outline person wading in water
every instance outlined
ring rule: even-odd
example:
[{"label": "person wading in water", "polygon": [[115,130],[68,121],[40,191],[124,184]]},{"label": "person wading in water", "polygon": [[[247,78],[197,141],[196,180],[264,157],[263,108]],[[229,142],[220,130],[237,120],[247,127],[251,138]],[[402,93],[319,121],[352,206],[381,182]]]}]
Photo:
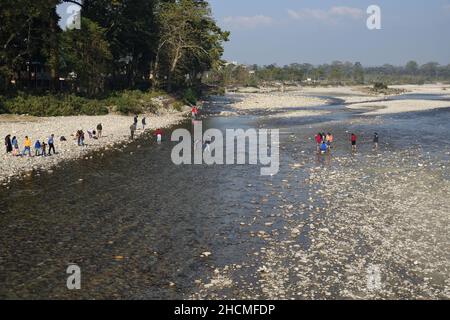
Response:
[{"label": "person wading in water", "polygon": [[357,137],[353,132],[351,135],[351,139],[352,151],[355,152],[356,152],[357,148]]},{"label": "person wading in water", "polygon": [[379,137],[378,133],[374,133],[373,144],[374,142],[374,150],[378,150],[379,144]]}]

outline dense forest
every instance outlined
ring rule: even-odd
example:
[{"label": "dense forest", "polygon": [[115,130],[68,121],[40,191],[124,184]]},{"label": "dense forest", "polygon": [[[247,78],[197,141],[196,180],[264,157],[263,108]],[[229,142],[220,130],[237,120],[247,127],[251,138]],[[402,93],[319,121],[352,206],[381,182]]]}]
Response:
[{"label": "dense forest", "polygon": [[420,66],[417,62],[413,61],[408,62],[405,66],[395,66],[387,64],[379,67],[365,67],[359,62],[353,63],[336,61],[330,64],[325,64],[316,66],[307,63],[301,64],[297,63],[281,67],[274,64],[265,66],[252,65],[250,66],[235,64],[229,64],[220,70],[209,73],[207,79],[210,83],[220,83],[224,86],[256,86],[271,82],[296,83],[315,85],[350,85],[383,83],[387,85],[392,84],[422,84],[428,82],[450,82],[450,65],[445,66],[441,66],[437,63],[431,62]]},{"label": "dense forest", "polygon": [[[78,105],[130,90],[126,96],[136,96],[135,90],[146,92],[158,90],[179,93],[189,89],[191,95],[200,88],[203,72],[219,68],[222,64],[223,42],[228,41],[229,33],[221,30],[214,21],[208,1],[199,0],[86,0],[82,1],[44,0],[1,0],[0,5],[0,107],[0,112],[25,112],[27,108],[35,108],[34,104],[53,104],[64,97],[69,111],[61,113],[98,113],[100,110],[70,110],[74,103]],[[79,28],[62,28],[56,6],[64,3],[79,4],[81,21]],[[19,106],[20,102],[28,107]]]},{"label": "dense forest", "polygon": [[[442,66],[434,62],[421,65],[412,60],[404,66],[385,65],[378,67],[364,67],[361,63],[339,62],[315,66],[307,63],[286,65],[248,66],[222,61],[223,45],[230,37],[229,32],[220,29],[213,18],[209,3],[204,0],[83,0],[1,0],[0,5],[0,103],[0,113],[26,113],[37,115],[101,114],[109,112],[106,106],[115,105],[117,111],[124,113],[139,112],[145,106],[151,106],[151,100],[161,92],[166,92],[193,104],[205,85],[221,88],[232,86],[257,86],[275,82],[317,85],[343,85],[380,83],[387,84],[411,83],[416,84],[438,81],[450,82],[450,65]],[[79,5],[79,26],[75,28],[64,28],[61,17],[57,14],[57,7],[64,4]]]}]

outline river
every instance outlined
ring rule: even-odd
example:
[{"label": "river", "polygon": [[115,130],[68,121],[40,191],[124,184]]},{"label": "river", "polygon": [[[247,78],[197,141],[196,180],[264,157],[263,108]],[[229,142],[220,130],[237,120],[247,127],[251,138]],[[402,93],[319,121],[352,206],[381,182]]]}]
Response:
[{"label": "river", "polygon": [[[203,120],[203,129],[256,128],[280,128],[280,173],[271,177],[260,176],[260,166],[238,165],[216,166],[175,166],[171,160],[172,142],[165,140],[160,146],[148,135],[120,150],[105,152],[104,156],[95,153],[92,159],[64,163],[51,173],[40,172],[13,182],[6,188],[0,189],[0,297],[8,299],[178,299],[211,297],[228,298],[273,298],[259,282],[264,253],[271,249],[269,238],[278,242],[290,238],[288,231],[293,222],[310,221],[313,211],[308,200],[318,185],[305,183],[314,168],[340,169],[335,159],[352,157],[348,147],[348,134],[352,131],[360,133],[361,145],[358,154],[353,157],[359,162],[354,166],[364,166],[367,154],[373,154],[371,140],[374,130],[380,133],[382,155],[420,147],[420,155],[427,155],[436,166],[448,165],[450,108],[423,112],[373,117],[360,116],[360,112],[346,109],[338,100],[329,105],[316,107],[312,110],[330,110],[334,112],[323,116],[274,120],[257,113],[234,117],[219,117],[212,114]],[[317,131],[333,132],[337,140],[331,157],[317,157],[312,139]],[[82,290],[68,290],[66,269],[71,263],[81,267]],[[232,269],[232,284],[213,290],[207,285],[215,276]],[[311,246],[310,230],[306,227],[295,240],[298,250],[309,250]],[[438,297],[444,295],[448,273],[436,288]],[[280,208],[302,208],[301,212],[287,213]],[[287,297],[302,298],[299,294],[286,290]],[[218,101],[213,108],[223,110],[228,108]],[[441,177],[448,187],[448,168]],[[313,207],[325,205],[324,199],[318,199]],[[341,298],[339,288],[329,297]],[[187,120],[183,127],[192,130],[192,122]],[[292,164],[301,163],[301,169],[293,171]],[[295,267],[286,259],[287,268]],[[446,199],[443,208],[449,206]],[[314,298],[322,296],[306,295]]]}]

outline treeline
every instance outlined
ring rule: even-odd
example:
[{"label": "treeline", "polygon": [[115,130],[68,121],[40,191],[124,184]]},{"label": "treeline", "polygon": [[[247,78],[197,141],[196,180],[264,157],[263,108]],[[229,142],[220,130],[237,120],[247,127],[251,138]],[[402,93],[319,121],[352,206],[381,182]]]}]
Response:
[{"label": "treeline", "polygon": [[221,30],[214,21],[208,1],[199,0],[85,0],[81,2],[81,28],[63,30],[60,26],[57,6],[65,2],[74,3],[79,1],[46,0],[1,0],[0,8],[0,95],[13,95],[19,92],[30,94],[73,94],[89,98],[102,97],[115,91],[141,89],[163,89],[170,92],[199,87],[204,72],[218,67],[222,64],[223,42],[228,40],[229,33]]},{"label": "treeline", "polygon": [[314,84],[349,85],[382,83],[389,84],[422,84],[426,82],[434,82],[439,81],[446,82],[450,82],[450,64],[446,66],[442,66],[434,62],[427,63],[420,66],[417,62],[413,61],[408,62],[405,66],[395,66],[387,64],[377,67],[365,67],[359,62],[354,63],[337,61],[330,64],[325,64],[317,66],[308,63],[302,64],[293,64],[280,67],[275,64],[264,66],[253,65],[249,66],[233,64],[229,64],[217,71],[208,73],[207,81],[214,83],[219,83],[223,86],[256,86],[261,85],[267,82],[274,82]]}]

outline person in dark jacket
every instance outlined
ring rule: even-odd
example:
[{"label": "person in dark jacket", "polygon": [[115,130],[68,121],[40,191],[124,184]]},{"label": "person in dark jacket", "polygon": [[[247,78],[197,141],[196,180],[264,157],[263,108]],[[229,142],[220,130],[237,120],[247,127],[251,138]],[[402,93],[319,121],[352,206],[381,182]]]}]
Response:
[{"label": "person in dark jacket", "polygon": [[5,141],[6,153],[11,153],[13,150],[13,148],[11,140],[11,136],[9,134],[5,137]]},{"label": "person in dark jacket", "polygon": [[379,142],[379,137],[378,133],[374,133],[373,144],[374,142],[374,150],[378,150]]},{"label": "person in dark jacket", "polygon": [[100,122],[97,126],[97,133],[98,133],[97,137],[100,138],[102,137],[102,130],[103,128],[101,123]]}]

